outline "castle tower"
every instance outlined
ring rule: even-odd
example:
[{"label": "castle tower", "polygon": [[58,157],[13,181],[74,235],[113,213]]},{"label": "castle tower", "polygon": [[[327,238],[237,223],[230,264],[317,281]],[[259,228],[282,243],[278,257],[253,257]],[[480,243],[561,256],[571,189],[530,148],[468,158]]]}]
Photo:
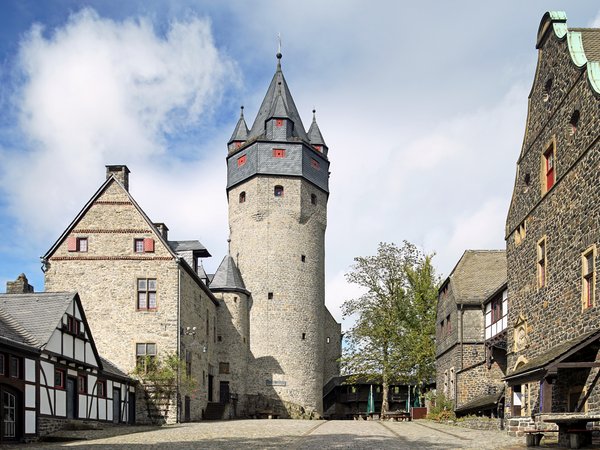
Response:
[{"label": "castle tower", "polygon": [[249,399],[254,398],[257,409],[267,406],[279,414],[296,417],[313,412],[322,413],[322,398],[323,378],[328,375],[326,343],[332,339],[325,331],[330,316],[324,305],[324,241],[327,213],[329,166],[326,146],[315,120],[307,133],[303,125],[281,69],[281,53],[277,53],[277,68],[251,129],[247,128],[243,113],[228,144],[228,176],[227,187],[231,244],[231,257],[235,260],[252,298],[250,317],[250,341],[251,359],[247,388]]},{"label": "castle tower", "polygon": [[228,253],[223,260],[214,275],[211,284],[211,290],[219,301],[221,307],[218,316],[218,344],[220,394],[221,398],[229,398],[235,410],[229,411],[228,417],[234,417],[245,416],[247,408],[246,387],[248,369],[249,349],[249,328],[250,294],[247,290],[237,267],[232,257]]}]

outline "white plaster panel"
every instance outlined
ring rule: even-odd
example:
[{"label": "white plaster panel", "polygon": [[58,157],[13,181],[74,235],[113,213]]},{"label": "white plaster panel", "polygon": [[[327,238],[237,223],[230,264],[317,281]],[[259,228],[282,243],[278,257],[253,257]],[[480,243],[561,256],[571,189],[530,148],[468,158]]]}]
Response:
[{"label": "white plaster panel", "polygon": [[36,406],[36,385],[26,384],[25,387],[25,406],[31,408],[35,408]]},{"label": "white plaster panel", "polygon": [[34,411],[25,411],[25,433],[28,434],[35,434],[36,432],[36,412]]},{"label": "white plaster panel", "polygon": [[86,395],[78,395],[78,417],[82,419],[83,419],[87,418],[88,410],[87,405],[88,407],[88,400]]},{"label": "white plaster panel", "polygon": [[63,355],[70,358],[73,358],[73,341],[74,337],[68,334],[64,333],[63,333]]},{"label": "white plaster panel", "polygon": [[97,418],[97,397],[91,397],[91,405],[89,419],[96,420]]},{"label": "white plaster panel", "polygon": [[51,400],[53,396],[53,389],[49,389],[41,386],[40,391],[40,413],[48,415],[52,413],[51,406]]},{"label": "white plaster panel", "polygon": [[82,318],[79,308],[76,303],[74,302],[76,304],[72,305],[74,306],[74,315],[77,319],[81,320]]},{"label": "white plaster panel", "polygon": [[56,352],[54,353],[60,354],[61,352],[61,338],[62,332],[59,330],[55,330],[51,336],[47,345],[46,348],[49,351]]},{"label": "white plaster panel", "polygon": [[107,400],[105,399],[98,399],[98,419],[101,420],[106,420],[107,410]]},{"label": "white plaster panel", "polygon": [[90,364],[97,367],[99,365],[98,364],[94,355],[91,344],[88,341],[85,345],[86,349],[86,356],[85,354],[86,363]]},{"label": "white plaster panel", "polygon": [[113,401],[111,400],[107,400],[107,420],[112,421],[113,419]]},{"label": "white plaster panel", "polygon": [[56,396],[55,415],[58,416],[62,417],[66,416],[66,391],[57,389],[56,391],[55,389]]},{"label": "white plaster panel", "polygon": [[77,377],[78,373],[77,371],[72,369],[68,369],[67,372],[69,376]]},{"label": "white plaster panel", "polygon": [[36,381],[36,365],[35,360],[29,359],[30,358],[25,358],[25,381],[34,382]]},{"label": "white plaster panel", "polygon": [[79,339],[75,339],[75,353],[74,357],[76,360],[84,362],[85,360],[85,344],[83,340]]},{"label": "white plaster panel", "polygon": [[97,395],[97,385],[96,387],[97,377],[95,376],[90,374],[89,376],[88,374],[88,392],[93,394],[96,395]]},{"label": "white plaster panel", "polygon": [[107,397],[112,399],[113,397],[113,381],[109,380],[107,380]]}]

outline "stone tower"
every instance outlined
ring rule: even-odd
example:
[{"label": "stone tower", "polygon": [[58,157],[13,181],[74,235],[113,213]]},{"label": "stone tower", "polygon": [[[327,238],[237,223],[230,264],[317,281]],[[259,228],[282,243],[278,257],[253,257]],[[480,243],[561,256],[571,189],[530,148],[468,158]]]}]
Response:
[{"label": "stone tower", "polygon": [[251,356],[247,387],[249,402],[254,401],[256,409],[274,410],[274,414],[295,417],[314,412],[322,414],[322,389],[329,372],[326,345],[332,341],[339,344],[339,336],[330,336],[328,324],[332,319],[324,304],[324,242],[327,214],[329,163],[327,156],[328,151],[314,117],[309,132],[305,130],[281,69],[281,53],[277,53],[277,68],[251,129],[247,128],[243,111],[228,145],[227,167],[228,175],[227,187],[231,246],[231,255],[239,268],[246,287],[251,294],[252,306],[250,313],[250,344]]}]

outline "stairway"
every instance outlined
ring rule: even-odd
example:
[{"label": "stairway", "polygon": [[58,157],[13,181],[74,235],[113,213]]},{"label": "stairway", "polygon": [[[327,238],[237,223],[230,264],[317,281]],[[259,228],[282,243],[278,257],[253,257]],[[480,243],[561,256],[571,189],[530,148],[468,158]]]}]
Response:
[{"label": "stairway", "polygon": [[208,403],[204,414],[204,420],[220,420],[222,419],[225,408],[226,405],[222,403],[212,402]]}]

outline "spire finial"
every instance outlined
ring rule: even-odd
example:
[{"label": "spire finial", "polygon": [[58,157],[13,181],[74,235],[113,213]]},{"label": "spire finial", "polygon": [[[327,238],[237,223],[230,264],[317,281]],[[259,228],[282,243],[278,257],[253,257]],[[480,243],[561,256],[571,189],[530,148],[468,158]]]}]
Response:
[{"label": "spire finial", "polygon": [[244,107],[242,104],[240,108],[241,109],[240,118],[243,118],[244,116],[244,111],[243,113]]},{"label": "spire finial", "polygon": [[316,119],[316,109],[314,106],[312,111],[313,115],[313,121],[317,120]]},{"label": "spire finial", "polygon": [[276,56],[279,61],[282,57],[281,48],[281,33],[278,33],[278,51],[276,55]]},{"label": "spire finial", "polygon": [[229,256],[231,252],[230,249],[231,239],[229,238],[227,240],[228,250],[228,254]]}]

